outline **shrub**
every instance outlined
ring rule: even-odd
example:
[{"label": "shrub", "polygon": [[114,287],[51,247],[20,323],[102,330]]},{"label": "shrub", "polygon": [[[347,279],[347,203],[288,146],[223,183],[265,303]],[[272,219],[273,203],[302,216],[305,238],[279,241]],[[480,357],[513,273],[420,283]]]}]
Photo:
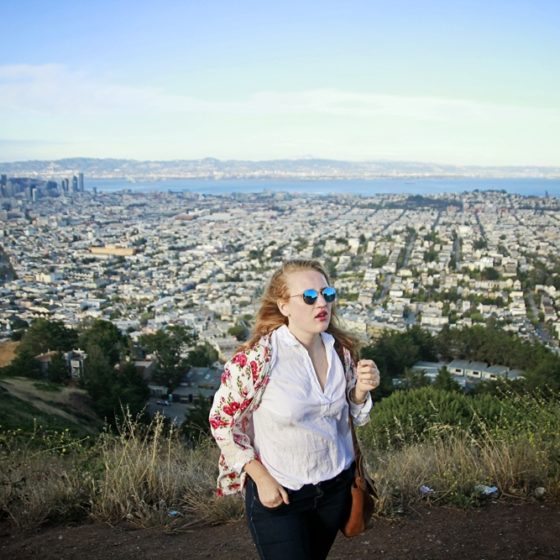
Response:
[{"label": "shrub", "polygon": [[463,505],[471,505],[480,501],[480,495],[473,491],[476,484],[496,485],[502,495],[528,496],[538,485],[544,487],[550,497],[560,498],[560,399],[511,394],[500,397],[486,394],[474,397],[427,387],[420,389],[395,393],[374,407],[370,424],[360,429],[359,433],[364,451],[384,496],[384,508],[390,503],[420,500],[419,486],[428,485],[433,491],[429,499]]}]

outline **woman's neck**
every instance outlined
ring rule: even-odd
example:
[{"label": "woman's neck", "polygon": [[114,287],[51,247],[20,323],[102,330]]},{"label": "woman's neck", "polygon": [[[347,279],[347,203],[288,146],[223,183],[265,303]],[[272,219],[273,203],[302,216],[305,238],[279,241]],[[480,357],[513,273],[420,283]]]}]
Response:
[{"label": "woman's neck", "polygon": [[307,333],[295,332],[288,326],[288,328],[293,336],[307,349],[308,353],[311,353],[316,350],[323,347],[322,338],[319,333]]}]

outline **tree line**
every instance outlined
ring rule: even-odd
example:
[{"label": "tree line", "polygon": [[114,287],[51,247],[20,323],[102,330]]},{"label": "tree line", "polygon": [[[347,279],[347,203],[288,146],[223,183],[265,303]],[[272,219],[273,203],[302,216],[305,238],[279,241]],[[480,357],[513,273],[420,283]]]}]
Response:
[{"label": "tree line", "polygon": [[[60,321],[37,319],[24,332],[14,360],[1,371],[3,375],[17,375],[63,383],[69,382],[69,372],[64,353],[80,347],[86,354],[83,371],[78,383],[90,394],[95,411],[111,423],[115,423],[126,406],[133,415],[143,411],[149,395],[147,384],[134,365],[134,360],[141,359],[148,353],[153,355],[156,365],[151,380],[166,386],[172,391],[192,366],[209,366],[219,358],[216,350],[207,344],[199,342],[195,332],[183,326],[174,325],[150,334],[141,335],[136,345],[111,322],[98,319],[85,322],[76,329],[68,328]],[[395,389],[393,378],[405,380],[407,388],[417,388],[429,383],[422,374],[413,373],[411,368],[418,361],[448,361],[459,359],[497,364],[525,371],[525,380],[516,383],[517,390],[542,391],[545,387],[557,393],[560,389],[560,357],[538,343],[524,340],[490,323],[486,326],[476,326],[460,329],[445,328],[435,336],[415,325],[404,332],[385,331],[376,342],[361,349],[361,357],[375,360],[381,372],[381,384],[373,396],[378,400],[391,394]],[[197,431],[206,431],[208,402],[196,402],[192,415]],[[435,388],[453,391],[460,390],[449,371],[442,369],[435,382]],[[492,382],[483,382],[474,390],[478,392],[495,392],[499,384]],[[43,371],[36,357],[48,351],[52,352],[48,369]],[[245,338],[247,325],[243,323],[234,333],[241,339]]]},{"label": "tree line", "polygon": [[[6,376],[21,376],[45,380],[57,383],[70,383],[70,370],[64,354],[77,349],[82,350],[86,356],[78,383],[91,397],[94,410],[113,425],[127,408],[135,417],[143,411],[149,395],[148,384],[137,369],[133,361],[145,358],[145,354],[153,354],[155,361],[155,368],[151,380],[166,386],[170,391],[177,387],[191,366],[207,367],[218,359],[218,352],[210,345],[199,341],[195,332],[183,326],[171,326],[151,334],[143,334],[135,345],[129,336],[122,333],[112,322],[99,319],[84,322],[76,329],[66,327],[62,321],[38,318],[23,333],[13,361],[0,372]],[[42,367],[37,357],[48,352],[48,367]]]},{"label": "tree line", "polygon": [[[478,325],[461,329],[444,328],[435,336],[415,325],[404,332],[385,331],[374,344],[362,348],[361,354],[363,358],[374,359],[379,368],[381,375],[381,384],[377,391],[378,398],[389,395],[394,389],[393,378],[411,378],[410,369],[417,361],[447,362],[456,359],[484,362],[490,365],[501,365],[524,371],[524,381],[517,386],[529,390],[540,391],[546,388],[555,392],[560,391],[560,357],[540,343],[524,340],[490,322],[485,326]],[[494,382],[480,383],[479,391],[490,391],[498,385]],[[453,377],[442,371],[442,385],[449,385],[443,380]],[[412,378],[412,386],[426,384],[416,379]]]}]

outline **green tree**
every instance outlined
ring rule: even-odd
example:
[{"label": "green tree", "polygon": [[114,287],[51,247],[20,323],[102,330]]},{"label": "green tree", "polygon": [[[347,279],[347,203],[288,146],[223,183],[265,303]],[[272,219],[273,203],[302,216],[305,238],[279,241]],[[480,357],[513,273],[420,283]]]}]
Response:
[{"label": "green tree", "polygon": [[388,261],[388,257],[384,255],[379,254],[375,254],[374,256],[373,254],[371,266],[373,268],[380,268],[384,266]]},{"label": "green tree", "polygon": [[336,264],[332,260],[328,259],[327,258],[324,262],[324,267],[330,278],[332,282],[337,276]]},{"label": "green tree", "polygon": [[181,426],[181,432],[190,445],[195,446],[201,441],[209,437],[210,431],[208,419],[210,411],[211,404],[210,400],[201,396],[197,396],[194,400],[193,406],[186,414],[185,420]]},{"label": "green tree", "polygon": [[48,363],[47,378],[48,380],[54,383],[64,383],[68,381],[70,377],[70,373],[68,364],[66,359],[63,353],[57,352],[51,359],[49,365]]},{"label": "green tree", "polygon": [[188,357],[188,362],[191,366],[198,367],[208,367],[218,360],[219,356],[215,348],[207,343],[203,343],[205,344],[197,345],[194,349],[189,352]]},{"label": "green tree", "polygon": [[116,382],[113,390],[113,394],[115,401],[114,406],[117,413],[119,413],[125,406],[133,416],[139,415],[145,407],[150,393],[147,384],[137,370],[133,362],[125,362],[120,366],[116,376]]},{"label": "green tree", "polygon": [[9,319],[10,325],[12,331],[11,335],[11,339],[17,341],[21,340],[25,333],[25,332],[29,327],[29,323],[17,316],[13,316],[13,317]]},{"label": "green tree", "polygon": [[424,253],[424,257],[423,258],[425,262],[432,262],[436,260],[438,256],[438,252],[433,248],[430,248],[429,250]]},{"label": "green tree", "polygon": [[91,344],[87,359],[84,365],[84,372],[81,382],[92,398],[93,406],[95,411],[113,425],[122,417],[123,412],[128,411],[135,416],[142,411],[149,396],[149,391],[147,385],[138,372],[132,362],[126,362],[117,367],[113,366],[101,348]]},{"label": "green tree", "polygon": [[434,388],[449,391],[459,391],[461,390],[460,386],[446,367],[440,368],[436,377],[433,384]]},{"label": "green tree", "polygon": [[312,258],[316,259],[322,257],[323,253],[323,247],[317,244],[318,245],[314,245],[312,252]]},{"label": "green tree", "polygon": [[497,280],[501,277],[499,273],[495,268],[491,267],[489,268],[485,268],[482,272],[482,278],[486,280]]},{"label": "green tree", "polygon": [[92,346],[96,346],[104,352],[110,364],[113,365],[119,362],[121,354],[126,346],[126,339],[112,322],[99,319],[96,319],[83,325],[78,341],[80,346],[88,353]]},{"label": "green tree", "polygon": [[148,352],[154,354],[157,362],[157,369],[154,375],[154,379],[159,382],[168,386],[170,390],[178,386],[182,377],[188,370],[190,361],[183,356],[187,347],[193,344],[196,339],[195,333],[182,326],[175,325],[169,327],[165,330],[159,330],[155,333],[141,336],[139,340],[142,347]]},{"label": "green tree", "polygon": [[81,378],[80,383],[86,390],[91,397],[94,409],[100,416],[108,419],[112,422],[115,417],[113,393],[113,387],[115,383],[115,369],[111,364],[107,356],[99,346],[93,344],[88,347],[88,354],[84,364],[84,370]]},{"label": "green tree", "polygon": [[375,345],[366,347],[362,350],[362,357],[374,360],[382,373],[394,377],[400,377],[404,375],[406,368],[411,368],[418,360],[427,360],[432,361],[436,359],[435,342],[429,332],[423,330],[417,326],[413,326],[404,333],[385,331]]},{"label": "green tree", "polygon": [[246,326],[240,323],[236,323],[236,324],[228,329],[228,334],[234,336],[237,340],[241,342],[247,340],[249,332]]},{"label": "green tree", "polygon": [[430,385],[430,379],[426,376],[424,371],[419,371],[406,368],[404,374],[404,380],[405,378],[407,388],[414,389],[424,387]]},{"label": "green tree", "polygon": [[531,389],[535,390],[547,388],[557,394],[560,390],[560,356],[550,354],[532,368],[529,371],[526,375],[528,385]]},{"label": "green tree", "polygon": [[66,327],[62,321],[39,318],[34,320],[23,336],[16,352],[19,353],[28,353],[34,356],[49,351],[64,351],[71,350],[76,343],[77,339],[77,335],[74,330]]},{"label": "green tree", "polygon": [[34,378],[38,379],[42,377],[42,374],[39,361],[35,359],[35,354],[28,350],[24,349],[23,351],[19,351],[11,362],[1,370],[3,375],[12,377],[13,376],[20,376]]}]

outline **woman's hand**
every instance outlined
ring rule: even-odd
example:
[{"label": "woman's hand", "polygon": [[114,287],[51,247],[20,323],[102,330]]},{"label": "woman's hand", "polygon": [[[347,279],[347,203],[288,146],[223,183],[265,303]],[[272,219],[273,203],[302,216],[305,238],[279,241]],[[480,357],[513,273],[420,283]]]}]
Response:
[{"label": "woman's hand", "polygon": [[244,467],[245,472],[249,475],[256,485],[259,499],[263,506],[270,508],[274,508],[279,506],[283,503],[288,505],[289,501],[288,494],[285,488],[277,482],[263,465],[256,458],[247,463]]},{"label": "woman's hand", "polygon": [[356,384],[351,394],[352,400],[357,404],[362,404],[365,402],[368,393],[378,387],[380,383],[380,374],[374,360],[359,360],[357,364],[356,373]]},{"label": "woman's hand", "polygon": [[286,489],[277,482],[272,476],[269,475],[261,479],[256,483],[259,500],[263,506],[270,508],[275,508],[283,504],[289,504],[289,498]]}]

